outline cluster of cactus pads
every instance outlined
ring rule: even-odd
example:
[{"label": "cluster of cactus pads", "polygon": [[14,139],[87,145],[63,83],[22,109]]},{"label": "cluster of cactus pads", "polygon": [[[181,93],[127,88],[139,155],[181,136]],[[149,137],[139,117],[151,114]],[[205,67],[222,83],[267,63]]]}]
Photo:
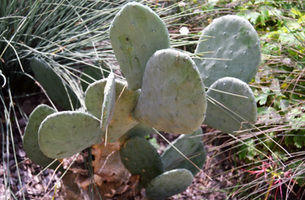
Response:
[{"label": "cluster of cactus pads", "polygon": [[[70,157],[87,148],[100,143],[106,144],[117,143],[121,161],[129,172],[134,176],[139,176],[139,188],[146,188],[146,194],[149,199],[163,199],[183,191],[192,183],[193,178],[203,166],[206,156],[205,148],[200,138],[202,134],[201,126],[203,123],[222,131],[231,133],[248,128],[256,121],[256,105],[253,93],[247,84],[253,77],[258,69],[260,62],[260,48],[259,39],[255,30],[247,20],[237,16],[225,16],[217,19],[204,29],[198,43],[195,55],[171,48],[169,35],[165,23],[149,8],[134,1],[125,5],[114,19],[110,29],[110,38],[113,49],[121,70],[126,79],[120,79],[112,72],[105,78],[91,83],[85,91],[84,106],[75,111],[63,111],[59,112],[48,106],[44,105],[39,106],[31,113],[24,137],[24,147],[29,158],[40,165],[46,166],[54,160]],[[156,150],[144,137],[156,130],[171,133],[182,134],[160,156]],[[35,58],[32,63],[36,78],[43,76],[38,68],[46,68],[39,59]],[[61,86],[61,90],[66,89]]]}]

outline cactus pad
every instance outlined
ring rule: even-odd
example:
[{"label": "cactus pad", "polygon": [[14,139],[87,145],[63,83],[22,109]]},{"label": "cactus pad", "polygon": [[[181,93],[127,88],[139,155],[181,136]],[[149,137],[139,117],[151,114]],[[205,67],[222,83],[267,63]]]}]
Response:
[{"label": "cactus pad", "polygon": [[101,117],[101,128],[103,132],[106,132],[107,129],[114,112],[115,106],[116,95],[115,92],[115,76],[113,72],[111,72],[107,79],[107,82],[104,89],[104,96],[102,108]]},{"label": "cactus pad", "polygon": [[204,119],[206,108],[206,98],[204,86],[197,68],[195,64],[188,55],[179,51],[170,49],[158,50],[149,60],[143,77],[143,83],[138,103],[133,114],[135,119],[141,122],[149,125],[161,131],[180,134],[189,134],[197,130],[202,123]]},{"label": "cactus pad", "polygon": [[[188,159],[189,157],[190,161],[184,159],[184,160],[176,164],[173,169],[186,169],[190,171],[193,175],[194,177],[199,171],[200,168],[201,170],[206,160],[207,154],[206,149],[202,141],[200,141],[198,146],[196,150],[191,154],[188,155]],[[194,166],[195,165],[197,166]]]},{"label": "cactus pad", "polygon": [[[77,107],[79,103],[77,98],[74,92],[66,85],[65,85],[61,79],[58,74],[57,74],[48,66],[41,60],[37,58],[33,57],[31,61],[31,67],[36,79],[43,87],[46,91],[46,92],[51,99],[53,101],[60,106],[65,109],[71,109],[71,105],[69,99],[69,97],[72,102],[73,108]],[[68,97],[67,92],[67,90],[69,95]]]},{"label": "cactus pad", "polygon": [[148,185],[146,189],[146,193],[148,198],[152,200],[163,200],[174,195],[184,191],[185,190],[190,186],[193,180],[193,176],[191,172],[185,169],[177,169],[169,171],[168,171],[158,176],[151,181]]},{"label": "cactus pad", "polygon": [[[209,87],[211,85],[218,79],[225,77],[235,77],[240,79],[247,83],[251,81],[259,67],[261,60],[261,54],[259,38],[255,30],[248,20],[238,16],[228,15],[216,19],[208,26],[203,31],[196,49],[195,52],[201,59],[194,59],[197,65],[203,79],[204,84]],[[204,56],[199,55],[204,53]]]},{"label": "cactus pad", "polygon": [[91,114],[98,118],[100,118],[102,114],[102,110],[104,98],[104,91],[107,81],[107,79],[102,79],[97,81],[96,81],[89,85],[85,93],[85,103],[88,110]]},{"label": "cactus pad", "polygon": [[[135,91],[131,91],[127,89],[127,83],[121,80],[115,79],[116,83],[115,86],[116,102],[114,112],[110,123],[108,127],[108,141],[113,142],[115,141],[133,127],[139,123],[133,120],[130,115],[132,111],[135,107],[137,103],[140,94],[139,90]],[[102,106],[104,98],[104,90],[107,80],[106,78],[101,80],[97,81],[92,84],[90,84],[86,91],[85,99],[85,103],[87,108],[90,113],[99,118],[100,118],[101,114]]]},{"label": "cactus pad", "polygon": [[144,137],[151,134],[155,133],[155,131],[149,126],[145,124],[141,123],[140,123],[136,125],[136,126],[132,128],[127,132],[120,138],[119,139],[120,143],[123,143],[131,138],[136,136],[140,137]]},{"label": "cactus pad", "polygon": [[140,175],[140,182],[139,182],[141,186],[146,187],[149,182],[154,178],[164,172],[164,168],[163,165],[162,160],[156,149],[145,139],[140,137],[133,137],[124,144],[120,151],[121,160],[124,165],[132,175]]},{"label": "cactus pad", "polygon": [[39,128],[38,137],[39,145],[42,152],[47,156],[51,158],[55,158],[59,159],[69,157],[89,147],[93,144],[96,144],[101,142],[104,135],[101,133],[99,120],[98,120],[91,115],[82,112],[74,111],[64,111],[49,115],[48,117],[44,119]]},{"label": "cactus pad", "polygon": [[207,116],[204,124],[220,130],[224,132],[232,133],[241,129],[245,128],[249,128],[252,126],[248,123],[255,123],[257,119],[257,110],[255,98],[253,93],[250,87],[244,82],[238,79],[230,77],[226,77],[215,81],[206,93],[212,99],[208,101],[208,105],[206,114]]},{"label": "cactus pad", "polygon": [[[178,138],[170,145],[165,149],[163,155],[162,153],[162,158],[164,165],[165,170],[167,171],[172,169],[183,168],[189,169],[194,175],[198,172],[198,169],[194,166],[189,161],[185,159],[184,155],[186,156],[190,159],[193,158],[198,157],[196,162],[198,162],[194,164],[200,165],[197,167],[201,168],[205,161],[205,159],[206,153],[204,152],[203,151],[204,155],[200,152],[202,149],[202,145],[201,138],[203,133],[201,128],[198,128],[198,130],[191,134],[186,135],[182,135]],[[183,155],[181,155],[176,149],[171,146],[174,145]],[[188,166],[186,167],[181,167],[183,166]]]},{"label": "cactus pad", "polygon": [[[44,167],[48,166],[50,163],[54,161],[54,159],[52,159],[44,155],[40,149],[38,141],[38,130],[41,123],[47,116],[55,112],[56,111],[52,108],[46,105],[39,105],[34,109],[29,118],[29,120],[25,130],[25,133],[23,139],[23,143],[24,149],[28,157],[31,160],[37,164]],[[50,168],[55,169],[59,164],[59,162],[57,162],[53,164]]]},{"label": "cactus pad", "polygon": [[103,73],[105,73],[105,76],[108,77],[109,73],[106,73],[105,70],[102,74],[101,69],[100,69],[87,66],[83,71],[80,78],[81,80],[81,86],[84,92],[87,88],[89,84],[90,84],[97,80],[103,79]]},{"label": "cactus pad", "polygon": [[133,90],[139,89],[141,87],[143,74],[148,60],[153,54],[157,50],[168,48],[170,47],[170,41],[167,29],[164,23],[150,8],[135,2],[132,2],[125,5],[122,9],[116,16],[113,21],[110,30],[110,37],[112,46],[116,57],[122,71],[128,82],[128,89]]}]

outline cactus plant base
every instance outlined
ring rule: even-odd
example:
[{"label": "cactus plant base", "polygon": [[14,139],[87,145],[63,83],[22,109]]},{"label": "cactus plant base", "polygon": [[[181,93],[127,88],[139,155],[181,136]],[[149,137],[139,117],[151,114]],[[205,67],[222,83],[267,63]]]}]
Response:
[{"label": "cactus plant base", "polygon": [[[89,171],[83,166],[81,170],[79,166],[72,166],[63,179],[62,194],[63,199],[68,199],[84,200],[92,198],[93,193],[93,199],[112,199],[123,200],[134,199],[135,196],[141,196],[140,192],[137,188],[139,176],[133,176],[129,173],[121,162],[121,159],[118,151],[119,147],[120,147],[118,143],[107,144],[107,146],[103,145],[106,143],[102,142],[99,144],[93,145],[91,149],[92,155],[92,161],[93,175],[89,177]],[[142,199],[146,199],[145,197],[141,198]]]}]

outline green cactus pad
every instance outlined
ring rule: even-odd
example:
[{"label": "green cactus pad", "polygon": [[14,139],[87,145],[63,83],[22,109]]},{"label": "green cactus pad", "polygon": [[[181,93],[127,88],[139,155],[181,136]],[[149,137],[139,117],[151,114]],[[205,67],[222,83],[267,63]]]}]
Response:
[{"label": "green cactus pad", "polygon": [[138,136],[140,137],[144,137],[151,134],[155,133],[155,131],[149,126],[145,124],[141,123],[140,123],[131,129],[120,138],[119,139],[120,143],[123,143],[128,140],[132,137]]},{"label": "green cactus pad", "polygon": [[[95,81],[103,79],[103,74],[100,69],[87,66],[83,71],[80,78],[81,80],[81,84],[83,91],[87,91],[86,90],[89,84],[93,83]],[[105,76],[108,77],[109,73],[107,73],[104,71]]]},{"label": "green cactus pad", "polygon": [[[33,57],[31,61],[31,67],[37,81],[41,84],[52,101],[53,101],[60,106],[65,109],[71,109],[71,108],[70,99],[71,101],[74,109],[75,108],[79,105],[79,102],[75,94],[69,87],[64,85],[63,82],[59,76],[48,66],[41,60],[37,58]],[[68,97],[67,92],[67,90],[69,95]]]},{"label": "green cactus pad", "polygon": [[[38,165],[45,167],[49,165],[50,163],[54,161],[54,159],[52,159],[44,155],[40,149],[38,141],[38,130],[41,123],[47,116],[55,112],[56,111],[52,108],[46,105],[38,105],[33,111],[29,117],[29,120],[27,125],[25,129],[25,133],[23,139],[23,146],[28,158]],[[50,166],[50,168],[55,169],[61,163],[57,162]]]},{"label": "green cactus pad", "polygon": [[184,191],[185,190],[190,186],[193,180],[193,176],[191,172],[185,169],[177,169],[169,171],[168,171],[158,176],[151,181],[148,185],[146,189],[146,194],[149,199],[154,200],[163,200],[174,195]]},{"label": "green cactus pad", "polygon": [[[133,91],[127,90],[127,83],[121,80],[115,79],[116,83],[115,91],[116,97],[116,102],[114,112],[110,123],[108,127],[108,142],[114,142],[123,135],[129,130],[139,123],[131,118],[131,112],[135,107],[137,103],[140,94],[139,90]],[[92,84],[90,84],[86,91],[85,96],[85,103],[87,108],[90,113],[99,118],[100,118],[101,114],[102,106],[104,98],[104,90],[107,80],[106,78],[101,80],[97,81]]]},{"label": "green cactus pad", "polygon": [[[199,156],[199,157],[203,159],[201,160],[197,157],[198,162],[194,164],[200,165],[197,167],[201,168],[205,161],[206,152],[204,155],[200,155],[200,152],[202,148],[201,138],[203,133],[201,128],[198,128],[194,133],[186,135],[182,135],[178,138],[170,145],[165,149],[163,155],[162,153],[162,158],[164,165],[165,170],[167,171],[172,169],[183,168],[189,169],[194,175],[198,173],[198,169],[194,166],[187,160],[182,156],[184,155],[187,156],[189,159],[194,158]],[[183,155],[182,155],[174,148],[171,146],[174,145]],[[189,168],[183,167],[181,166],[186,166]],[[189,163],[190,165],[187,164]]]},{"label": "green cactus pad", "polygon": [[162,49],[169,48],[170,46],[170,41],[167,29],[163,21],[149,8],[141,4],[134,2],[132,2],[125,5],[122,9],[116,16],[113,21],[110,30],[110,37],[112,46],[116,57],[122,71],[128,82],[128,89],[135,90],[140,88],[142,84],[142,79],[148,59],[152,56],[155,51]]},{"label": "green cactus pad", "polygon": [[92,115],[77,111],[64,111],[49,115],[48,117],[44,119],[39,128],[38,135],[38,139],[40,148],[43,153],[47,156],[51,158],[55,158],[60,159],[69,157],[89,147],[94,144],[97,144],[101,142],[104,135],[102,133],[100,129],[100,121],[92,116]]},{"label": "green cactus pad", "polygon": [[132,175],[140,175],[140,180],[139,185],[145,188],[149,182],[154,178],[164,172],[164,168],[163,165],[162,160],[156,149],[145,139],[140,137],[133,137],[124,144],[120,151],[121,160],[124,165]]},{"label": "green cactus pad", "polygon": [[206,96],[204,86],[197,68],[195,64],[188,55],[179,51],[171,49],[158,50],[149,60],[144,74],[140,97],[137,105],[133,114],[135,119],[141,122],[149,125],[161,131],[180,134],[189,134],[197,130],[202,123],[204,119],[206,108]]},{"label": "green cactus pad", "polygon": [[103,79],[96,81],[89,85],[85,93],[85,104],[89,112],[93,115],[98,118],[100,118],[102,114],[102,110],[104,98],[104,91],[107,81],[106,77],[105,79]]},{"label": "green cactus pad", "polygon": [[[206,160],[207,154],[206,149],[202,141],[201,140],[197,148],[193,153],[188,155],[188,159],[189,157],[190,161],[184,159],[184,160],[178,163],[176,164],[178,165],[173,166],[173,169],[186,169],[193,173],[193,177],[194,176],[199,172],[199,167],[201,170]],[[196,166],[192,165],[195,164]],[[192,161],[193,163],[193,164],[191,163]]]},{"label": "green cactus pad", "polygon": [[218,80],[213,84],[211,86],[207,92],[207,95],[212,99],[208,101],[208,105],[206,115],[207,116],[204,122],[207,125],[220,130],[224,132],[232,133],[239,130],[252,127],[249,123],[255,123],[257,119],[257,110],[255,98],[253,93],[250,87],[244,82],[236,78],[226,77]]},{"label": "green cactus pad", "polygon": [[257,33],[249,21],[239,16],[227,15],[214,20],[211,24],[204,29],[195,52],[201,59],[194,59],[197,65],[203,79],[204,84],[209,87],[211,85],[218,79],[225,77],[235,77],[240,79],[247,83],[251,81],[257,71],[261,61],[261,57],[260,42]]},{"label": "green cactus pad", "polygon": [[114,112],[115,106],[115,102],[116,98],[115,89],[116,88],[115,76],[113,72],[111,72],[107,79],[107,82],[104,89],[104,96],[102,108],[101,117],[101,128],[103,132],[106,132],[106,128],[107,129]]}]

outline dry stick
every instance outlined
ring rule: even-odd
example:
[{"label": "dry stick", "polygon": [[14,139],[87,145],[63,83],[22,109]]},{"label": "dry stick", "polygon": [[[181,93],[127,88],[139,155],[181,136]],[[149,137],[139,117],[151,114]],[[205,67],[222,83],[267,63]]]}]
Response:
[{"label": "dry stick", "polygon": [[212,181],[213,181],[211,177],[206,174],[206,173],[201,170],[203,169],[201,169],[186,156],[177,148],[170,142],[161,134],[154,128],[152,128],[158,135],[162,137],[162,139],[163,139],[180,154],[186,159],[201,172],[205,175]]},{"label": "dry stick", "polygon": [[212,90],[216,92],[223,93],[224,94],[233,96],[243,98],[248,99],[248,97],[243,95],[236,94],[228,92],[221,90],[220,90],[213,88],[206,87],[206,89],[208,89]]}]

